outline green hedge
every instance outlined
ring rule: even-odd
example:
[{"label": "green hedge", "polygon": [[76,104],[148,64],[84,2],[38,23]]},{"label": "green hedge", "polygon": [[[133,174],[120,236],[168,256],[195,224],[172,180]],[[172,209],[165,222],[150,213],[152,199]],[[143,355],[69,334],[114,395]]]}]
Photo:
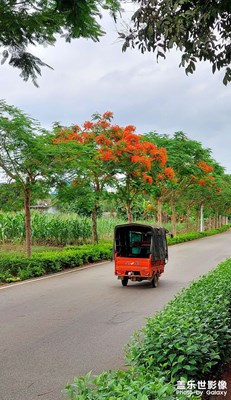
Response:
[{"label": "green hedge", "polygon": [[212,230],[201,232],[193,232],[176,235],[174,238],[167,237],[168,244],[171,245],[185,242],[200,238],[214,235],[220,233],[224,232],[230,229],[230,225],[225,225],[220,228]]},{"label": "green hedge", "polygon": [[73,268],[87,263],[110,259],[112,256],[112,244],[101,244],[99,245],[85,245],[77,247],[70,247],[64,250],[54,252],[44,252],[40,254],[38,253],[30,258],[6,256],[0,258],[0,281],[5,282],[11,282],[26,279],[60,271],[66,268]]},{"label": "green hedge", "polygon": [[[147,320],[146,326],[140,331],[134,335],[127,348],[127,360],[131,366],[130,370],[104,372],[92,379],[89,374],[83,377],[75,378],[73,384],[67,386],[65,391],[71,400],[95,400],[106,399],[110,400],[119,399],[123,400],[180,399],[188,399],[188,395],[176,392],[176,382],[180,380],[192,380],[199,381],[214,378],[221,360],[225,361],[231,358],[231,351],[230,309],[231,303],[231,258],[221,264],[214,270],[182,291],[161,311]],[[193,399],[202,398],[194,393],[189,397]]]},{"label": "green hedge", "polygon": [[231,289],[231,258],[221,264],[214,270],[194,283],[175,297],[164,309],[153,317],[148,319],[145,328],[134,336],[128,347],[127,356],[132,365],[144,367],[153,372],[163,374],[170,379],[176,380],[182,377],[189,379],[203,379],[210,374],[215,374],[219,363],[231,357],[230,338],[231,340],[230,319]]}]

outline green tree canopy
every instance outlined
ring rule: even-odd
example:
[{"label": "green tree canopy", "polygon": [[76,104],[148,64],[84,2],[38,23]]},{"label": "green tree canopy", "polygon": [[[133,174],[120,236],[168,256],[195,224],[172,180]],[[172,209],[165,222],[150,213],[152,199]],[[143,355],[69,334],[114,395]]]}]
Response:
[{"label": "green tree canopy", "polygon": [[182,53],[180,66],[185,68],[186,74],[193,73],[196,68],[196,62],[201,60],[210,62],[212,66],[212,72],[223,69],[225,70],[223,82],[226,85],[231,79],[231,70],[230,66],[231,60],[231,0],[138,0],[139,7],[132,17],[132,25],[128,33],[121,33],[121,37],[125,39],[123,50],[129,47],[138,47],[143,54],[145,51],[156,52],[157,58],[161,57],[165,58],[166,53],[173,48],[179,49]]},{"label": "green tree canopy", "polygon": [[115,18],[116,13],[119,9],[119,0],[38,0],[34,1],[28,0],[0,0],[0,47],[2,51],[2,64],[7,60],[11,66],[19,68],[21,72],[20,76],[25,80],[31,79],[36,86],[36,77],[41,74],[41,66],[49,66],[43,61],[28,50],[28,46],[47,45],[54,45],[59,36],[63,37],[68,43],[73,39],[82,37],[91,39],[97,41],[104,33],[97,19],[101,17],[100,9],[105,8],[109,9]]},{"label": "green tree canopy", "polygon": [[32,191],[38,186],[42,185],[45,190],[45,181],[48,170],[47,165],[51,164],[50,156],[46,142],[46,135],[37,122],[15,107],[8,105],[3,101],[0,101],[0,171],[3,170],[7,177],[16,183],[17,187],[21,188],[24,194],[25,223],[26,231],[26,245],[27,255],[31,256],[31,218],[30,213],[31,197]]}]

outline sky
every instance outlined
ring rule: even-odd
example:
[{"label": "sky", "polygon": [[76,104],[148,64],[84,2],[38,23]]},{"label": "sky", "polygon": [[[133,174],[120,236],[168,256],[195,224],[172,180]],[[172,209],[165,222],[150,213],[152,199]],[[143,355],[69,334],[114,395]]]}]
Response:
[{"label": "sky", "polygon": [[[172,135],[175,131],[183,131],[190,139],[194,139],[202,143],[203,147],[212,149],[212,157],[225,168],[226,173],[231,174],[231,137],[230,133],[231,107],[231,83],[225,87],[222,82],[223,72],[212,75],[210,63],[198,63],[197,69],[194,75],[186,76],[183,68],[179,68],[180,58],[180,52],[169,53],[166,60],[160,60],[157,64],[155,55],[151,53],[142,54],[136,49],[122,53],[122,43],[118,38],[118,32],[123,29],[124,23],[119,20],[117,26],[109,16],[105,16],[101,22],[107,34],[97,43],[84,39],[78,39],[69,44],[60,39],[54,47],[41,47],[33,49],[33,53],[40,57],[55,69],[42,68],[42,76],[38,78],[39,89],[35,87],[30,81],[24,82],[19,75],[19,71],[5,64],[0,67],[0,98],[24,111],[28,115],[38,120],[44,128],[50,129],[53,122],[58,121],[63,125],[80,124],[90,119],[92,114],[96,112],[103,113],[111,110],[114,114],[114,123],[124,126],[132,124],[136,126],[138,134],[153,131],[160,133]],[[123,18],[128,19],[133,10],[130,9]]]}]

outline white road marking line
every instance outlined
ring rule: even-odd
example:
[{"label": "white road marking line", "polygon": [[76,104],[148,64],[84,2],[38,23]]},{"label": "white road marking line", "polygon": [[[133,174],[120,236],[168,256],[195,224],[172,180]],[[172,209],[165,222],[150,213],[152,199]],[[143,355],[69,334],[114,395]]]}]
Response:
[{"label": "white road marking line", "polygon": [[102,265],[107,263],[111,261],[110,260],[102,262],[88,265],[85,265],[87,266],[73,268],[72,270],[68,271],[64,271],[59,273],[55,273],[50,275],[48,275],[38,278],[31,279],[10,284],[10,283],[6,286],[0,287],[0,290],[8,289],[13,287],[31,283],[47,279],[49,279],[62,275],[68,274],[90,268],[98,265]]}]

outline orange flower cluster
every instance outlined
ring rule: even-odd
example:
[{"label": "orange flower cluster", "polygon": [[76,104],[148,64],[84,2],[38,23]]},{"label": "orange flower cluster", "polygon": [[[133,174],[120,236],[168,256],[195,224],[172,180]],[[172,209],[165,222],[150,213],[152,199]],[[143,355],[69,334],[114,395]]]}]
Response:
[{"label": "orange flower cluster", "polygon": [[153,181],[152,177],[144,173],[142,175],[143,181],[148,183],[151,184],[153,183]]},{"label": "orange flower cluster", "polygon": [[156,149],[157,150],[152,149],[150,152],[150,154],[154,156],[155,160],[159,161],[161,166],[161,167],[165,167],[164,166],[166,163],[168,159],[167,154],[167,152],[165,148],[157,148],[155,145]]},{"label": "orange flower cluster", "polygon": [[132,163],[136,163],[144,165],[149,172],[151,169],[151,159],[145,156],[135,156],[137,155],[131,157],[131,159]]},{"label": "orange flower cluster", "polygon": [[202,179],[199,180],[199,185],[201,186],[205,186],[205,181]]},{"label": "orange flower cluster", "polygon": [[81,142],[81,138],[78,133],[77,133],[73,130],[61,130],[57,135],[57,137],[53,139],[53,143],[60,143],[72,141],[77,141]]},{"label": "orange flower cluster", "polygon": [[207,174],[208,173],[213,171],[213,167],[209,165],[205,162],[203,161],[198,162],[197,164],[202,171]]},{"label": "orange flower cluster", "polygon": [[100,145],[111,146],[112,144],[111,140],[107,138],[104,134],[99,134],[99,135],[95,137],[95,139],[96,143]]},{"label": "orange flower cluster", "polygon": [[173,180],[175,178],[175,174],[174,170],[170,167],[167,167],[164,172],[164,173],[167,178],[168,179]]},{"label": "orange flower cluster", "polygon": [[113,117],[113,113],[109,111],[105,112],[102,116],[102,119],[112,119]]},{"label": "orange flower cluster", "polygon": [[[152,163],[157,163],[163,168],[167,161],[167,153],[165,148],[158,148],[155,144],[145,141],[142,136],[135,133],[136,128],[132,125],[128,125],[123,128],[117,125],[112,125],[111,120],[114,114],[108,111],[101,115],[95,115],[94,118],[97,122],[85,121],[81,129],[77,124],[70,129],[60,131],[56,136],[54,143],[68,142],[75,141],[83,145],[91,143],[95,150],[95,154],[94,158],[96,162],[105,162],[112,161],[121,165],[134,177],[140,178],[145,182],[152,184],[153,180],[148,173],[152,168]],[[165,179],[173,179],[175,175],[171,168],[166,168],[164,174]]]},{"label": "orange flower cluster", "polygon": [[165,168],[164,173],[162,173],[158,174],[157,178],[162,181],[167,179],[168,180],[173,180],[171,181],[175,180],[175,174],[174,170],[170,167],[166,167],[168,168]]},{"label": "orange flower cluster", "polygon": [[129,125],[125,127],[124,130],[125,135],[132,133],[134,133],[136,129],[136,127],[132,125]]},{"label": "orange flower cluster", "polygon": [[101,120],[99,123],[99,124],[102,129],[106,129],[110,127],[110,123],[109,122],[105,120]]},{"label": "orange flower cluster", "polygon": [[115,158],[112,151],[110,150],[105,150],[101,149],[99,152],[99,158],[103,161],[115,160],[113,159]]},{"label": "orange flower cluster", "polygon": [[94,125],[91,121],[86,121],[83,125],[84,128],[87,129],[91,129],[95,126]]}]

